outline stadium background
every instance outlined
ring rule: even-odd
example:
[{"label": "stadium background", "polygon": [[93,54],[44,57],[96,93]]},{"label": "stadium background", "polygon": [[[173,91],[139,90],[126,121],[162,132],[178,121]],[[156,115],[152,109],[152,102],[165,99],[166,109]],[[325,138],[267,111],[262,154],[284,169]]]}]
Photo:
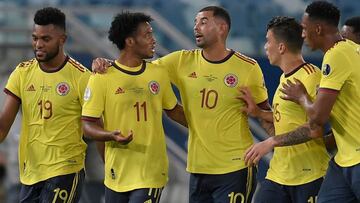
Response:
[{"label": "stadium background", "polygon": [[[266,24],[273,16],[282,15],[292,16],[299,20],[306,6],[311,0],[171,0],[0,0],[0,88],[3,89],[9,75],[18,63],[34,57],[31,47],[31,33],[33,22],[33,15],[36,10],[45,6],[55,6],[60,8],[67,14],[67,30],[69,37],[65,49],[71,56],[90,68],[93,57],[117,58],[118,52],[115,48],[107,39],[107,34],[113,15],[123,10],[144,12],[151,15],[154,19],[153,25],[157,42],[156,57],[162,56],[174,50],[196,48],[193,38],[193,26],[194,18],[198,10],[207,5],[219,5],[227,9],[231,15],[232,25],[230,36],[227,42],[228,47],[257,59],[263,71],[270,101],[277,86],[281,71],[267,62],[263,47],[265,42]],[[186,153],[187,129],[180,126],[164,118],[170,162],[170,179],[162,197],[162,202],[169,203],[187,203],[188,191],[188,175],[185,170],[186,164]],[[17,146],[20,129],[21,114],[20,112],[5,142],[0,145],[0,202],[7,202],[12,203],[18,192]],[[98,203],[103,202],[103,188],[102,184],[103,172],[102,164],[94,145],[91,141],[86,141],[89,143],[87,165],[87,178],[81,201],[83,203]],[[360,0],[330,0],[341,9],[341,25],[347,18],[360,14]],[[306,60],[320,66],[322,56],[320,52],[311,52],[305,46],[303,52]],[[263,140],[265,136],[264,132],[255,121],[249,120],[255,141]],[[263,159],[259,165],[258,179],[263,180],[271,154]],[[5,96],[1,93],[0,98],[1,107]],[[6,168],[6,175],[3,175],[2,168]]]}]

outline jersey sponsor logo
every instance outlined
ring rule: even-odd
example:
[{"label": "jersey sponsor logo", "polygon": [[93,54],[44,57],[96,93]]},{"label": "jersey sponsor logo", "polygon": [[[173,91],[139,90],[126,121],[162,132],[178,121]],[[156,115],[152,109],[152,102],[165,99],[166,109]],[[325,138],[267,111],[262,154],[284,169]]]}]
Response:
[{"label": "jersey sponsor logo", "polygon": [[56,91],[60,96],[64,96],[68,94],[70,90],[70,86],[65,82],[63,82],[59,83],[56,87]]},{"label": "jersey sponsor logo", "polygon": [[84,95],[84,101],[88,101],[90,99],[91,95],[91,89],[87,87],[85,90]]},{"label": "jersey sponsor logo", "polygon": [[121,94],[125,93],[125,90],[120,87],[118,87],[118,88],[115,92],[115,94]]},{"label": "jersey sponsor logo", "polygon": [[322,74],[325,76],[327,76],[331,74],[331,68],[329,64],[324,64],[322,68]]},{"label": "jersey sponsor logo", "polygon": [[34,85],[32,84],[25,90],[28,91],[36,91]]},{"label": "jersey sponsor logo", "polygon": [[192,72],[192,73],[188,75],[188,77],[193,78],[197,78],[197,76],[196,72]]},{"label": "jersey sponsor logo", "polygon": [[149,89],[152,94],[158,94],[160,90],[160,86],[158,82],[154,81],[150,81],[152,82],[149,82]]},{"label": "jersey sponsor logo", "polygon": [[207,81],[211,82],[217,79],[218,79],[218,78],[212,75],[206,75],[204,76]]},{"label": "jersey sponsor logo", "polygon": [[224,82],[226,86],[231,87],[235,87],[238,83],[238,79],[236,75],[229,73],[231,74],[227,74],[224,78]]}]

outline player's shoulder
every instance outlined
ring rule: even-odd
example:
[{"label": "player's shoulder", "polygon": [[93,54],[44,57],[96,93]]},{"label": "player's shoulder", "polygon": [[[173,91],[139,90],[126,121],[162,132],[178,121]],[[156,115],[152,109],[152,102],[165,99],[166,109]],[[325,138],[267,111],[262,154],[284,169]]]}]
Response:
[{"label": "player's shoulder", "polygon": [[169,54],[172,55],[179,55],[186,56],[201,55],[201,49],[184,49],[176,51],[175,51]]},{"label": "player's shoulder", "polygon": [[251,66],[257,66],[258,64],[256,60],[255,59],[241,53],[237,51],[234,51],[234,55],[233,53],[234,56],[239,62],[244,63]]},{"label": "player's shoulder", "polygon": [[150,69],[150,71],[154,72],[155,75],[155,72],[160,73],[167,74],[167,70],[164,64],[160,63],[158,63],[155,61],[146,61],[148,60],[145,61],[146,69]]},{"label": "player's shoulder", "polygon": [[79,62],[73,58],[69,56],[68,57],[67,62],[70,67],[74,72],[81,73],[87,73],[87,75],[90,71],[84,66]]},{"label": "player's shoulder", "polygon": [[20,71],[27,71],[33,67],[35,67],[38,63],[36,59],[34,58],[31,59],[26,61],[24,61],[22,62],[17,65],[16,69]]},{"label": "player's shoulder", "polygon": [[319,75],[320,73],[320,69],[316,66],[313,64],[309,63],[305,63],[305,65],[304,63],[300,69],[302,71],[301,73],[307,76],[311,75],[315,76],[313,75]]}]

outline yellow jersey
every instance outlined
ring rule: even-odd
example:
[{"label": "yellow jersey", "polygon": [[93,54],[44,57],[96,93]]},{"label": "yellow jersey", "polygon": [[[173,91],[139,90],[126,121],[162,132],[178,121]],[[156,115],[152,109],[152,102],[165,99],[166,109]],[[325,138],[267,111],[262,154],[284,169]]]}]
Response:
[{"label": "yellow jersey", "polygon": [[171,82],[175,84],[179,90],[189,128],[187,171],[193,173],[216,174],[222,174],[231,172],[245,168],[246,166],[243,159],[245,150],[253,144],[253,140],[252,135],[249,129],[247,115],[243,114],[240,110],[244,103],[235,98],[239,93],[237,88],[241,86],[246,86],[250,88],[257,103],[261,103],[267,100],[267,91],[265,87],[262,72],[257,62],[253,59],[234,51],[221,61],[210,61],[204,58],[200,49],[194,50],[185,50],[174,52],[157,60],[156,62],[164,65],[168,70]]},{"label": "yellow jersey", "polygon": [[[277,147],[274,150],[273,158],[271,159],[266,178],[280,184],[292,186],[306,184],[324,176],[327,168],[328,162],[330,158],[327,152],[322,138],[318,138],[301,144],[291,146]],[[307,91],[312,98],[316,97],[316,92],[320,81],[321,75],[320,70],[312,64],[304,63],[290,73],[281,75],[280,79],[280,83],[274,95],[273,104],[273,121],[275,129],[275,136],[283,134],[292,131],[305,124],[308,120],[306,113],[301,106],[293,102],[281,99],[280,96],[283,94],[278,90],[282,88],[282,83],[286,83],[287,80],[294,82],[294,78],[300,80],[304,85]]]},{"label": "yellow jersey", "polygon": [[359,69],[360,65],[360,46],[357,44],[349,40],[344,40],[337,43],[325,53],[322,66],[322,76],[320,84],[320,89],[330,89],[339,91],[337,98],[331,112],[330,121],[338,149],[338,151],[335,157],[335,162],[343,167],[348,167],[360,163],[360,139],[359,135],[360,129],[360,118],[358,114],[360,111],[360,107],[358,103],[360,100],[360,73]]},{"label": "yellow jersey", "polygon": [[17,98],[21,102],[22,120],[19,148],[19,159],[20,181],[27,186],[56,176],[74,173],[80,170],[84,167],[84,162],[86,145],[83,139],[83,135],[81,123],[81,112],[83,100],[83,95],[90,73],[86,68],[72,58],[67,57],[64,63],[58,69],[51,72],[46,72],[35,58],[28,61],[20,63],[12,73],[5,88],[5,92]]},{"label": "yellow jersey", "polygon": [[126,136],[132,129],[134,137],[132,141],[126,145],[120,144],[114,141],[105,142],[105,185],[112,190],[119,192],[123,192],[141,188],[159,188],[164,186],[168,179],[168,160],[166,152],[165,136],[163,131],[162,118],[163,109],[173,109],[177,102],[176,98],[172,90],[169,78],[166,71],[158,66],[151,63],[145,62],[140,66],[131,68],[116,62],[107,70],[106,74],[95,74],[91,76],[84,96],[85,102],[82,113],[83,119],[99,118],[103,115],[104,123],[104,129],[108,131],[120,130]]}]

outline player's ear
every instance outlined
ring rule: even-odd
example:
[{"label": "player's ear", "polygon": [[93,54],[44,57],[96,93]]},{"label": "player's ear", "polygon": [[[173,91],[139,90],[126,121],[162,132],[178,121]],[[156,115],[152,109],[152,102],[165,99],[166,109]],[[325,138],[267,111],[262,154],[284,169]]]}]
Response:
[{"label": "player's ear", "polygon": [[323,25],[319,23],[318,23],[314,26],[316,26],[315,29],[315,31],[317,35],[321,35],[323,31]]},{"label": "player's ear", "polygon": [[281,42],[280,44],[279,42],[278,50],[279,48],[279,53],[282,54],[284,54],[286,49],[286,48],[285,44]]},{"label": "player's ear", "polygon": [[62,44],[66,44],[65,43],[67,39],[67,35],[65,34],[64,34],[60,37],[60,41]]},{"label": "player's ear", "polygon": [[130,47],[134,45],[135,41],[133,37],[127,37],[125,40],[125,45]]}]

